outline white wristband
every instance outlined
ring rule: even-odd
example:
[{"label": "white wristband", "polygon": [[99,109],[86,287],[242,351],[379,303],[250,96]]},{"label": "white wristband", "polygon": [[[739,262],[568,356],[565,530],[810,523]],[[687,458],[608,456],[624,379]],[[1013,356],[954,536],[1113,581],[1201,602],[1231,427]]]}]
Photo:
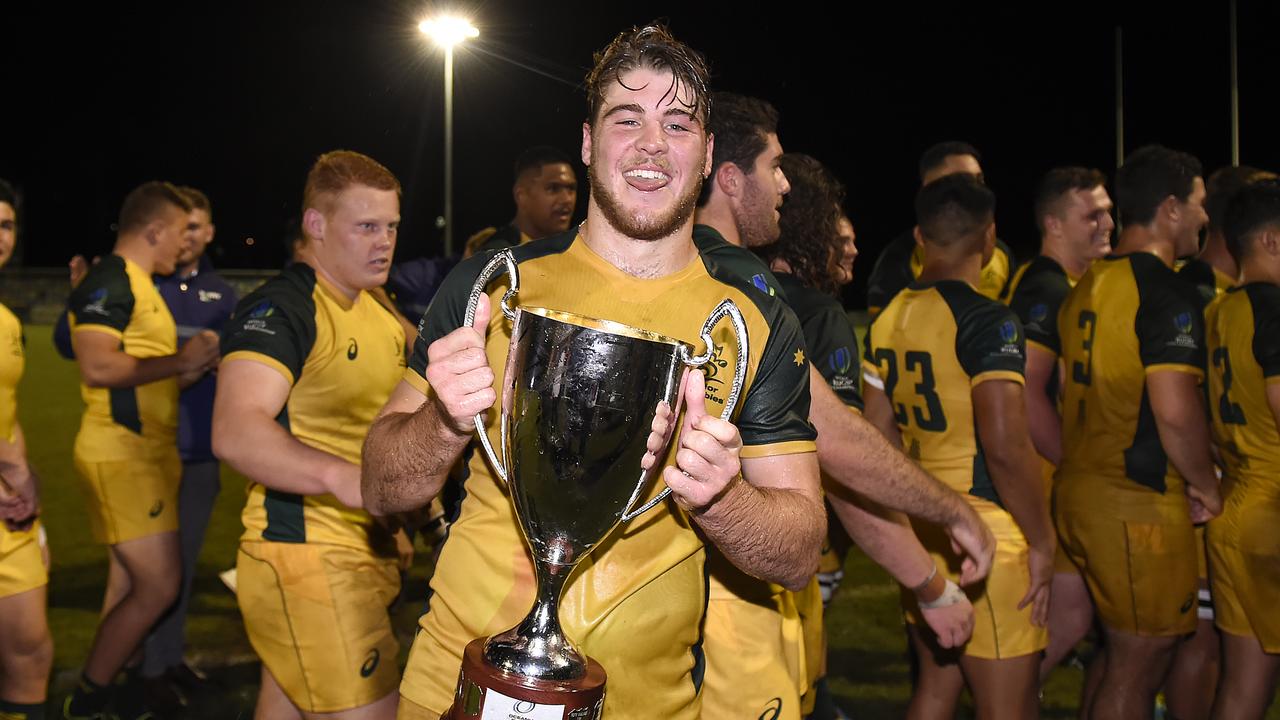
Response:
[{"label": "white wristband", "polygon": [[929,602],[919,602],[918,605],[921,610],[930,610],[950,606],[958,603],[967,599],[965,593],[951,579],[946,579],[944,589],[940,596]]}]

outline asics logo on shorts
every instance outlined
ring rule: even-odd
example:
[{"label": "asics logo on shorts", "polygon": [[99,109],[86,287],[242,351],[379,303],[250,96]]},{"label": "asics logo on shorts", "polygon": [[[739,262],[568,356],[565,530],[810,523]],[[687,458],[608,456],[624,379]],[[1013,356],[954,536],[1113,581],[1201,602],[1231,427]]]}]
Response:
[{"label": "asics logo on shorts", "polygon": [[366,658],[360,669],[360,675],[364,678],[368,678],[375,672],[380,660],[380,653],[376,648],[371,650],[369,654]]},{"label": "asics logo on shorts", "polygon": [[781,716],[783,705],[783,700],[779,697],[775,697],[769,701],[762,713],[758,716],[758,720],[776,720]]},{"label": "asics logo on shorts", "polygon": [[355,338],[350,338],[349,345],[347,349],[347,359],[354,361],[358,355],[358,346]]},{"label": "asics logo on shorts", "polygon": [[158,517],[162,513],[164,506],[163,500],[159,500],[153,505],[149,511],[149,517],[154,518]]}]

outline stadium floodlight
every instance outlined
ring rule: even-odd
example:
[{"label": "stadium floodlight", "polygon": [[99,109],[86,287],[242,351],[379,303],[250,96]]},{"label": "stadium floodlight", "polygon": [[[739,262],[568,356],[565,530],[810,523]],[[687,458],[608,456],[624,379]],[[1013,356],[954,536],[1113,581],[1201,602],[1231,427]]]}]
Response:
[{"label": "stadium floodlight", "polygon": [[468,20],[454,16],[442,16],[423,20],[418,25],[419,30],[430,38],[445,51],[444,73],[445,95],[444,127],[445,131],[444,144],[444,184],[445,188],[444,211],[444,253],[447,257],[452,254],[453,220],[452,216],[453,194],[452,180],[453,150],[452,146],[453,124],[453,47],[466,40],[478,37],[479,31]]}]

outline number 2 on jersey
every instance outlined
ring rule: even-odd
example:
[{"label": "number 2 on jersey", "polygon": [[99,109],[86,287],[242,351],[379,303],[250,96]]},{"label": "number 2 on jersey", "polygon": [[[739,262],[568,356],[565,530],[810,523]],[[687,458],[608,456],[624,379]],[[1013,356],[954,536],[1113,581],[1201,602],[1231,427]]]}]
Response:
[{"label": "number 2 on jersey", "polygon": [[1219,398],[1218,405],[1219,414],[1224,424],[1246,425],[1247,423],[1242,407],[1238,404],[1231,401],[1229,395],[1233,379],[1228,350],[1225,346],[1213,349],[1212,357],[1213,365],[1221,371],[1222,385],[1222,392]]}]

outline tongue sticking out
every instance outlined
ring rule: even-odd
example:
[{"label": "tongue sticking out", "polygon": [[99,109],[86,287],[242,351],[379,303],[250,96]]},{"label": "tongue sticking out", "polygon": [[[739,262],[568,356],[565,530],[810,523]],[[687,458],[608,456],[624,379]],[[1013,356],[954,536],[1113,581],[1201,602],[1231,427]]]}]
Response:
[{"label": "tongue sticking out", "polygon": [[658,171],[630,171],[624,174],[624,178],[627,183],[634,188],[641,191],[646,192],[654,191],[664,187],[670,182],[670,178],[665,174]]}]

